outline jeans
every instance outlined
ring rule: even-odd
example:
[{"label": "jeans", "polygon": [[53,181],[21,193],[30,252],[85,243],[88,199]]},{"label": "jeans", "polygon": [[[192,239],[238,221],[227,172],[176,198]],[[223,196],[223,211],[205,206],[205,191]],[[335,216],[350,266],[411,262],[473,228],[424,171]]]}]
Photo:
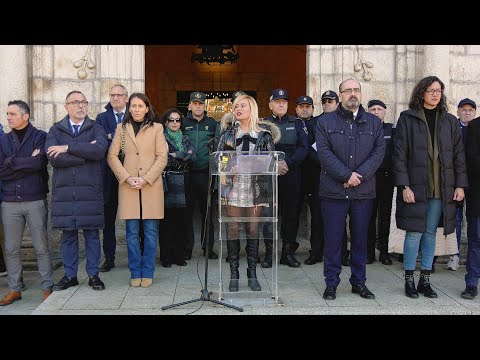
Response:
[{"label": "jeans", "polygon": [[457,207],[456,210],[456,234],[458,249],[459,253],[458,251],[457,255],[460,255],[460,250],[461,236],[463,220],[463,211],[464,207],[463,206],[461,207]]},{"label": "jeans", "polygon": [[126,221],[126,235],[128,254],[128,264],[132,279],[143,278],[148,278],[152,279],[154,275],[156,251],[158,240],[158,230],[159,220],[149,219],[143,220],[144,238],[144,251],[142,256],[140,246],[139,225],[140,227],[141,220],[135,219],[126,220]]},{"label": "jeans", "polygon": [[404,270],[415,270],[416,264],[416,260],[418,253],[420,242],[421,240],[421,270],[431,270],[434,256],[436,239],[436,232],[442,213],[443,207],[441,199],[435,199],[431,198],[427,200],[427,219],[426,230],[424,233],[416,232],[406,232],[404,243],[404,263],[403,261]]}]

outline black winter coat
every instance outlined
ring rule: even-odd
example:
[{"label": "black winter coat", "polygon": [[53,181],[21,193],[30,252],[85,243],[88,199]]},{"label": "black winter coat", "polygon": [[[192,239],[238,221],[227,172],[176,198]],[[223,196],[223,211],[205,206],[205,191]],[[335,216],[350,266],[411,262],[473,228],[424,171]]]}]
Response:
[{"label": "black winter coat", "polygon": [[467,171],[469,183],[469,188],[467,193],[466,208],[466,214],[470,217],[480,217],[480,117],[470,121],[467,127],[466,144],[465,150],[466,154]]},{"label": "black winter coat", "polygon": [[[394,141],[393,166],[394,180],[395,186],[408,185],[415,195],[415,203],[411,204],[404,203],[402,190],[397,190],[396,213],[396,221],[398,229],[423,233],[426,231],[427,172],[428,162],[428,134],[429,130],[426,122],[420,118],[416,110],[410,110],[401,113],[397,123]],[[446,235],[454,233],[456,221],[455,215],[456,211],[456,204],[453,199],[455,187],[466,188],[468,184],[465,163],[465,157],[458,120],[452,115],[444,111],[439,116],[439,151],[444,233]]]},{"label": "black winter coat", "polygon": [[[46,152],[50,146],[61,145],[68,145],[68,152],[62,153],[56,157],[49,156],[49,160],[53,168],[51,210],[52,228],[66,230],[89,229],[102,229],[104,225],[104,207],[103,198],[102,161],[105,156],[108,145],[105,131],[103,127],[86,117],[77,137],[73,137],[68,115],[63,119],[56,123],[50,128],[45,145]],[[95,144],[90,143],[95,140]]]}]

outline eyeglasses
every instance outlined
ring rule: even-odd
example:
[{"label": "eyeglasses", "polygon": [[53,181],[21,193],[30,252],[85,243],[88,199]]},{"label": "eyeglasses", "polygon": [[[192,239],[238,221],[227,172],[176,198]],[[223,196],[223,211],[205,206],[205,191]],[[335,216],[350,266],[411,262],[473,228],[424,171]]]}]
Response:
[{"label": "eyeglasses", "polygon": [[168,118],[168,122],[173,123],[181,123],[181,118],[176,118],[174,119]]},{"label": "eyeglasses", "polygon": [[67,105],[71,104],[75,107],[79,107],[81,103],[82,106],[88,106],[89,102],[85,100],[84,101],[80,101],[76,100],[71,102],[66,103]]},{"label": "eyeglasses", "polygon": [[113,98],[126,96],[126,94],[109,94],[111,98],[112,97]]},{"label": "eyeglasses", "polygon": [[322,104],[329,103],[333,103],[336,101],[332,99],[324,99],[320,102],[322,102]]},{"label": "eyeglasses", "polygon": [[433,89],[429,90],[426,90],[425,92],[430,95],[441,94],[443,93],[443,90],[439,89]]},{"label": "eyeglasses", "polygon": [[357,94],[361,93],[361,89],[359,88],[352,88],[348,89],[344,89],[343,91],[340,91],[340,93],[350,94],[355,93],[359,93]]}]

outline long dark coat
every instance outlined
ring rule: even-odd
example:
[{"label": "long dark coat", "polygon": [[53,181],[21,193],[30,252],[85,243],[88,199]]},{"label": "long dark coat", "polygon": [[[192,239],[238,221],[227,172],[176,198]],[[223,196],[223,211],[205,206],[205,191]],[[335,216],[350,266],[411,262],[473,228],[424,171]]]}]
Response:
[{"label": "long dark coat", "polygon": [[[428,151],[428,135],[429,131],[427,123],[419,116],[416,110],[408,110],[402,112],[397,123],[394,141],[393,166],[394,180],[395,186],[409,185],[415,196],[415,203],[409,205],[403,201],[402,189],[397,191],[396,212],[396,219],[397,227],[403,230],[425,233],[426,229],[427,173],[429,152]],[[466,171],[464,150],[458,120],[452,115],[444,111],[439,116],[439,129],[438,134],[442,201],[443,205],[443,217],[444,235],[448,235],[455,231],[456,219],[455,220],[456,204],[453,199],[455,187],[467,188],[468,184]]]},{"label": "long dark coat", "polygon": [[104,128],[87,117],[80,129],[77,137],[73,137],[68,115],[66,117],[52,126],[48,133],[45,145],[45,152],[50,146],[63,145],[68,145],[68,153],[62,153],[56,157],[48,156],[50,162],[53,167],[51,209],[52,228],[66,230],[89,229],[102,229],[104,225],[103,199],[102,160],[105,156],[108,145]]},{"label": "long dark coat", "polygon": [[466,210],[467,216],[480,217],[480,118],[475,119],[470,121],[467,128],[466,150],[466,157],[468,178],[470,187],[469,188],[467,194]]}]

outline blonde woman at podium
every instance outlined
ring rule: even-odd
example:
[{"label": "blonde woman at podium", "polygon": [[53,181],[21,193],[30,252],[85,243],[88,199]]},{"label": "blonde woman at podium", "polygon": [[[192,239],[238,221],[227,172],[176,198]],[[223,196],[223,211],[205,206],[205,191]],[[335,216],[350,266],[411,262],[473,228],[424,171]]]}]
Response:
[{"label": "blonde woman at podium", "polygon": [[[248,95],[238,95],[233,102],[233,114],[226,114],[230,119],[222,119],[221,126],[221,134],[217,151],[236,151],[243,154],[247,152],[251,154],[261,151],[274,151],[276,142],[280,139],[280,132],[277,126],[271,122],[265,121],[258,116],[258,106],[254,98]],[[227,190],[225,194],[227,201],[226,209],[228,217],[260,217],[263,208],[262,204],[268,204],[271,191],[266,183],[257,175],[244,175],[228,176],[221,185]],[[230,262],[231,279],[229,285],[229,292],[238,292],[240,239],[240,222],[229,222],[227,228],[227,251]],[[256,275],[256,263],[259,243],[258,234],[258,222],[244,222],[247,242],[248,285],[252,291],[262,291]]]}]

